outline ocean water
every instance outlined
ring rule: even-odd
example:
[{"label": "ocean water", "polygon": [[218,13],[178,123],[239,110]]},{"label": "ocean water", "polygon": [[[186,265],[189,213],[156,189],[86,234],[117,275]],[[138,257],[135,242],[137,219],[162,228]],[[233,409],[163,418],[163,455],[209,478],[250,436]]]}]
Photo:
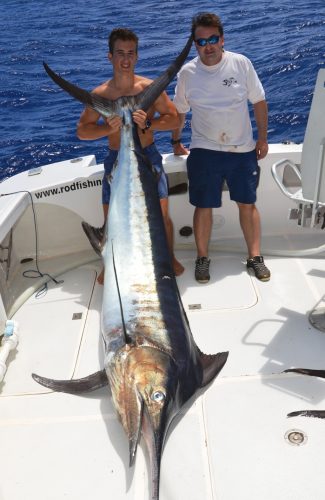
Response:
[{"label": "ocean water", "polygon": [[[107,144],[105,139],[94,141],[79,141],[75,133],[76,125],[83,106],[61,90],[48,78],[43,69],[42,61],[46,61],[53,69],[69,80],[86,89],[90,90],[111,76],[111,67],[107,59],[107,35],[115,27],[122,26],[132,28],[140,37],[138,73],[153,78],[163,71],[184,45],[189,34],[192,15],[202,11],[211,11],[220,15],[224,24],[226,49],[245,54],[251,59],[265,88],[269,107],[269,142],[274,143],[289,140],[302,143],[318,69],[324,66],[325,44],[325,0],[297,0],[293,5],[292,0],[238,0],[234,3],[227,0],[190,2],[183,0],[126,0],[122,2],[115,0],[66,0],[0,0],[0,105],[1,113],[0,128],[1,164],[0,179],[33,167],[83,155],[96,154],[97,160],[102,161],[106,154]],[[156,133],[156,141],[161,152],[170,152],[170,132]],[[183,133],[183,142],[188,145],[190,137],[190,116]],[[172,98],[175,81],[166,90]],[[194,57],[196,53],[193,47],[189,57]]]}]

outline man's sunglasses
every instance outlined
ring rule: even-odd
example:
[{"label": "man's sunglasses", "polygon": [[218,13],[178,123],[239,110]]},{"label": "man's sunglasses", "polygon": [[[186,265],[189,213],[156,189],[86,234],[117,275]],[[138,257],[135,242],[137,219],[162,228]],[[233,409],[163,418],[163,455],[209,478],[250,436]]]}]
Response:
[{"label": "man's sunglasses", "polygon": [[195,40],[195,42],[197,45],[201,47],[205,47],[208,43],[212,45],[216,44],[219,42],[220,36],[218,35],[213,35],[208,38],[199,38]]}]

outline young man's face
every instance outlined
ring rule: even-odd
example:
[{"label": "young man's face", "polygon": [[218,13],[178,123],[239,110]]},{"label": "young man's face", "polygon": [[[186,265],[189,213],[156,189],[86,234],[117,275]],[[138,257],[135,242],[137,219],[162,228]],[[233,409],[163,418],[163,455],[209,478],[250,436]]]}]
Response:
[{"label": "young man's face", "polygon": [[111,62],[113,66],[114,70],[124,71],[126,72],[133,71],[137,61],[137,55],[136,44],[134,41],[130,41],[116,40],[114,46],[113,53],[109,52],[108,57]]},{"label": "young man's face", "polygon": [[[220,62],[223,52],[224,37],[220,35],[219,30],[214,27],[208,27],[198,26],[195,30],[195,45],[198,53],[201,60],[205,65],[210,66],[214,65]],[[203,46],[200,45],[200,41],[206,44]],[[217,37],[218,41],[213,37]]]}]

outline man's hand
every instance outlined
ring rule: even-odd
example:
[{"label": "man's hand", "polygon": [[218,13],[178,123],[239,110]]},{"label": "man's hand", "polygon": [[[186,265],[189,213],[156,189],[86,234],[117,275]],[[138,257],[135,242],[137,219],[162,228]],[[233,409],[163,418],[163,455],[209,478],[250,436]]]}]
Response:
[{"label": "man's hand", "polygon": [[257,140],[256,143],[256,148],[257,160],[261,160],[261,159],[265,158],[268,152],[268,145],[267,141],[261,140]]},{"label": "man's hand", "polygon": [[187,148],[186,149],[182,143],[178,143],[173,145],[173,149],[174,155],[189,155],[189,150]]},{"label": "man's hand", "polygon": [[110,128],[109,133],[110,134],[118,132],[121,129],[122,125],[122,119],[120,116],[116,115],[113,116],[106,119],[107,124],[109,127]]},{"label": "man's hand", "polygon": [[135,111],[132,113],[133,121],[138,125],[140,129],[144,130],[146,126],[147,117],[147,113],[144,111],[140,109],[140,110]]}]

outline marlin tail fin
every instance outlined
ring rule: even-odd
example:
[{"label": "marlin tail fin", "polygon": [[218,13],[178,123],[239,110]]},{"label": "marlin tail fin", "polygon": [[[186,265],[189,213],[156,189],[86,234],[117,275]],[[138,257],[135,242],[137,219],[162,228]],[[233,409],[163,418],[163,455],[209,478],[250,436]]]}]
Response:
[{"label": "marlin tail fin", "polygon": [[141,110],[147,111],[153,103],[166,88],[176,75],[182,66],[185,61],[188,54],[191,48],[193,40],[192,36],[190,36],[186,44],[181,52],[178,56],[162,74],[158,77],[147,87],[144,90],[140,95],[139,93],[138,109],[143,109]]},{"label": "marlin tail fin", "polygon": [[107,117],[112,115],[117,114],[115,101],[108,100],[102,97],[97,94],[91,93],[69,82],[60,76],[51,69],[47,64],[48,63],[43,62],[43,65],[47,73],[54,82],[73,97],[81,102],[87,106],[95,110],[103,116]]}]

